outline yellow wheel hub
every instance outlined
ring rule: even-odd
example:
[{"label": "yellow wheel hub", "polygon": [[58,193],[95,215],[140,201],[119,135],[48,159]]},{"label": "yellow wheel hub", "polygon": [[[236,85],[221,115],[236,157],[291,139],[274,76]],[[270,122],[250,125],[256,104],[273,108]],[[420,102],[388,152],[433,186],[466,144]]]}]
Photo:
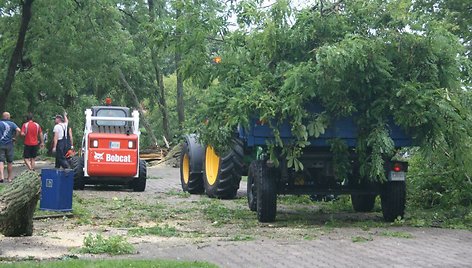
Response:
[{"label": "yellow wheel hub", "polygon": [[205,165],[206,179],[209,185],[213,185],[216,181],[219,169],[220,158],[219,158],[212,146],[208,146],[206,149],[205,160]]},{"label": "yellow wheel hub", "polygon": [[182,169],[183,175],[183,179],[186,185],[187,183],[188,185],[190,174],[190,168],[189,157],[187,153],[186,153],[183,158]]}]

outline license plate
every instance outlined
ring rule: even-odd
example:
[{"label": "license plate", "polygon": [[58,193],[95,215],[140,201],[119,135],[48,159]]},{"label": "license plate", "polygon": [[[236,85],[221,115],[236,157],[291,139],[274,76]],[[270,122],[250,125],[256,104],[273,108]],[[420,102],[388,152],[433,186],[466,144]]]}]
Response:
[{"label": "license plate", "polygon": [[406,172],[396,172],[392,171],[390,172],[389,181],[405,181],[406,174],[404,173]]},{"label": "license plate", "polygon": [[119,149],[120,147],[120,142],[110,142],[110,148],[113,149]]}]

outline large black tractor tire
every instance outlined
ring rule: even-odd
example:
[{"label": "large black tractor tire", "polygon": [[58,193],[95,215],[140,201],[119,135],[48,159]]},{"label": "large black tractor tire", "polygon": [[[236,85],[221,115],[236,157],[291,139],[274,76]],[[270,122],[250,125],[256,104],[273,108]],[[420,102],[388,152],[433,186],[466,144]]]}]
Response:
[{"label": "large black tractor tire", "polygon": [[256,199],[257,215],[259,222],[271,222],[275,221],[276,216],[277,200],[277,184],[275,176],[266,165],[264,161],[253,161],[253,168],[256,191]]},{"label": "large black tractor tire", "polygon": [[[182,188],[183,191],[188,192],[192,194],[200,194],[204,192],[203,175],[201,168],[202,163],[203,159],[204,150],[201,148],[195,148],[195,145],[191,148],[189,145],[190,140],[186,139],[186,141],[182,144],[182,148],[180,158],[180,176]],[[199,164],[198,168],[193,166]],[[202,146],[196,145],[196,146],[200,147]],[[198,163],[194,162],[198,160]],[[197,168],[199,170],[194,170]]]},{"label": "large black tractor tire", "polygon": [[257,171],[257,161],[252,161],[249,167],[247,182],[247,196],[248,206],[251,211],[257,211],[257,188],[255,184],[255,175]]},{"label": "large black tractor tire", "polygon": [[226,153],[222,157],[218,156],[211,146],[207,146],[205,150],[203,179],[205,191],[208,196],[211,197],[223,199],[231,199],[236,197],[237,192],[241,180],[241,176],[243,169],[243,160],[244,152],[240,141],[235,141],[232,148]]},{"label": "large black tractor tire", "polygon": [[354,211],[359,212],[370,212],[373,210],[375,203],[376,195],[368,194],[361,195],[359,194],[351,194],[351,201]]},{"label": "large black tractor tire", "polygon": [[69,164],[71,169],[73,169],[74,173],[73,189],[76,190],[83,190],[85,187],[85,181],[83,167],[84,169],[84,158],[79,156],[74,156],[70,159]]},{"label": "large black tractor tire", "polygon": [[144,192],[146,187],[147,175],[147,163],[143,160],[139,160],[139,176],[133,180],[132,187],[133,191],[138,192]]},{"label": "large black tractor tire", "polygon": [[385,221],[392,222],[396,219],[400,217],[401,219],[404,215],[405,206],[406,200],[406,183],[403,181],[398,181],[394,182],[388,182],[383,185],[381,196],[381,204],[383,215]]}]

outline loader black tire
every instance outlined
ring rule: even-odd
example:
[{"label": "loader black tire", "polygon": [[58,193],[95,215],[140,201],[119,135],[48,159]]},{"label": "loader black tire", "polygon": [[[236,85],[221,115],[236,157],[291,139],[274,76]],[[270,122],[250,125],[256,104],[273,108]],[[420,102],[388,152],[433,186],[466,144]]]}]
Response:
[{"label": "loader black tire", "polygon": [[257,217],[259,222],[271,222],[275,221],[276,216],[277,202],[277,183],[274,174],[271,174],[270,169],[266,165],[264,161],[258,161],[253,161],[254,165],[254,174],[256,189],[256,197]]},{"label": "loader black tire", "polygon": [[396,181],[394,182],[386,182],[383,186],[381,197],[381,204],[383,216],[385,221],[390,222],[395,221],[398,217],[403,218],[404,214],[406,199],[406,183],[403,181]]},{"label": "loader black tire", "polygon": [[354,211],[359,212],[370,212],[373,210],[375,203],[376,195],[369,194],[365,195],[355,194],[351,194],[351,201]]},{"label": "loader black tire", "polygon": [[213,198],[228,199],[232,199],[236,197],[237,191],[239,188],[243,166],[243,159],[244,153],[241,141],[235,140],[231,149],[221,157],[217,155],[213,148],[211,146],[207,146],[205,150],[203,179],[205,191],[208,196]]},{"label": "loader black tire", "polygon": [[257,165],[257,161],[252,161],[249,167],[247,182],[247,196],[248,206],[251,211],[257,211],[257,188],[255,184],[255,176]]},{"label": "loader black tire", "polygon": [[133,181],[132,185],[133,191],[138,192],[144,192],[146,187],[147,175],[147,163],[143,160],[139,160],[139,174],[137,179],[136,177]]},{"label": "loader black tire", "polygon": [[72,170],[73,168],[74,174],[73,189],[76,190],[84,190],[85,186],[85,181],[83,167],[84,169],[84,158],[79,156],[74,156],[70,159],[69,164]]},{"label": "loader black tire", "polygon": [[191,194],[200,194],[204,192],[203,177],[203,173],[198,173],[192,172],[192,161],[191,161],[193,157],[199,157],[203,158],[203,155],[196,156],[195,153],[197,152],[191,152],[187,140],[182,144],[182,148],[180,158],[180,175],[182,190]]}]

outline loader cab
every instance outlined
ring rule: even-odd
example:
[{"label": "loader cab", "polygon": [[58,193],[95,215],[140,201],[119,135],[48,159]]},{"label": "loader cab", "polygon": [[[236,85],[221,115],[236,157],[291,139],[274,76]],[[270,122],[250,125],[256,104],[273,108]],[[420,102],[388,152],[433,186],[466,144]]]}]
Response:
[{"label": "loader cab", "polygon": [[131,117],[131,113],[129,108],[125,107],[109,106],[95,106],[91,108],[93,117],[116,117],[117,119],[112,121],[96,120],[92,122],[92,131],[102,133],[115,133],[130,134],[133,122],[119,120],[117,118]]}]

